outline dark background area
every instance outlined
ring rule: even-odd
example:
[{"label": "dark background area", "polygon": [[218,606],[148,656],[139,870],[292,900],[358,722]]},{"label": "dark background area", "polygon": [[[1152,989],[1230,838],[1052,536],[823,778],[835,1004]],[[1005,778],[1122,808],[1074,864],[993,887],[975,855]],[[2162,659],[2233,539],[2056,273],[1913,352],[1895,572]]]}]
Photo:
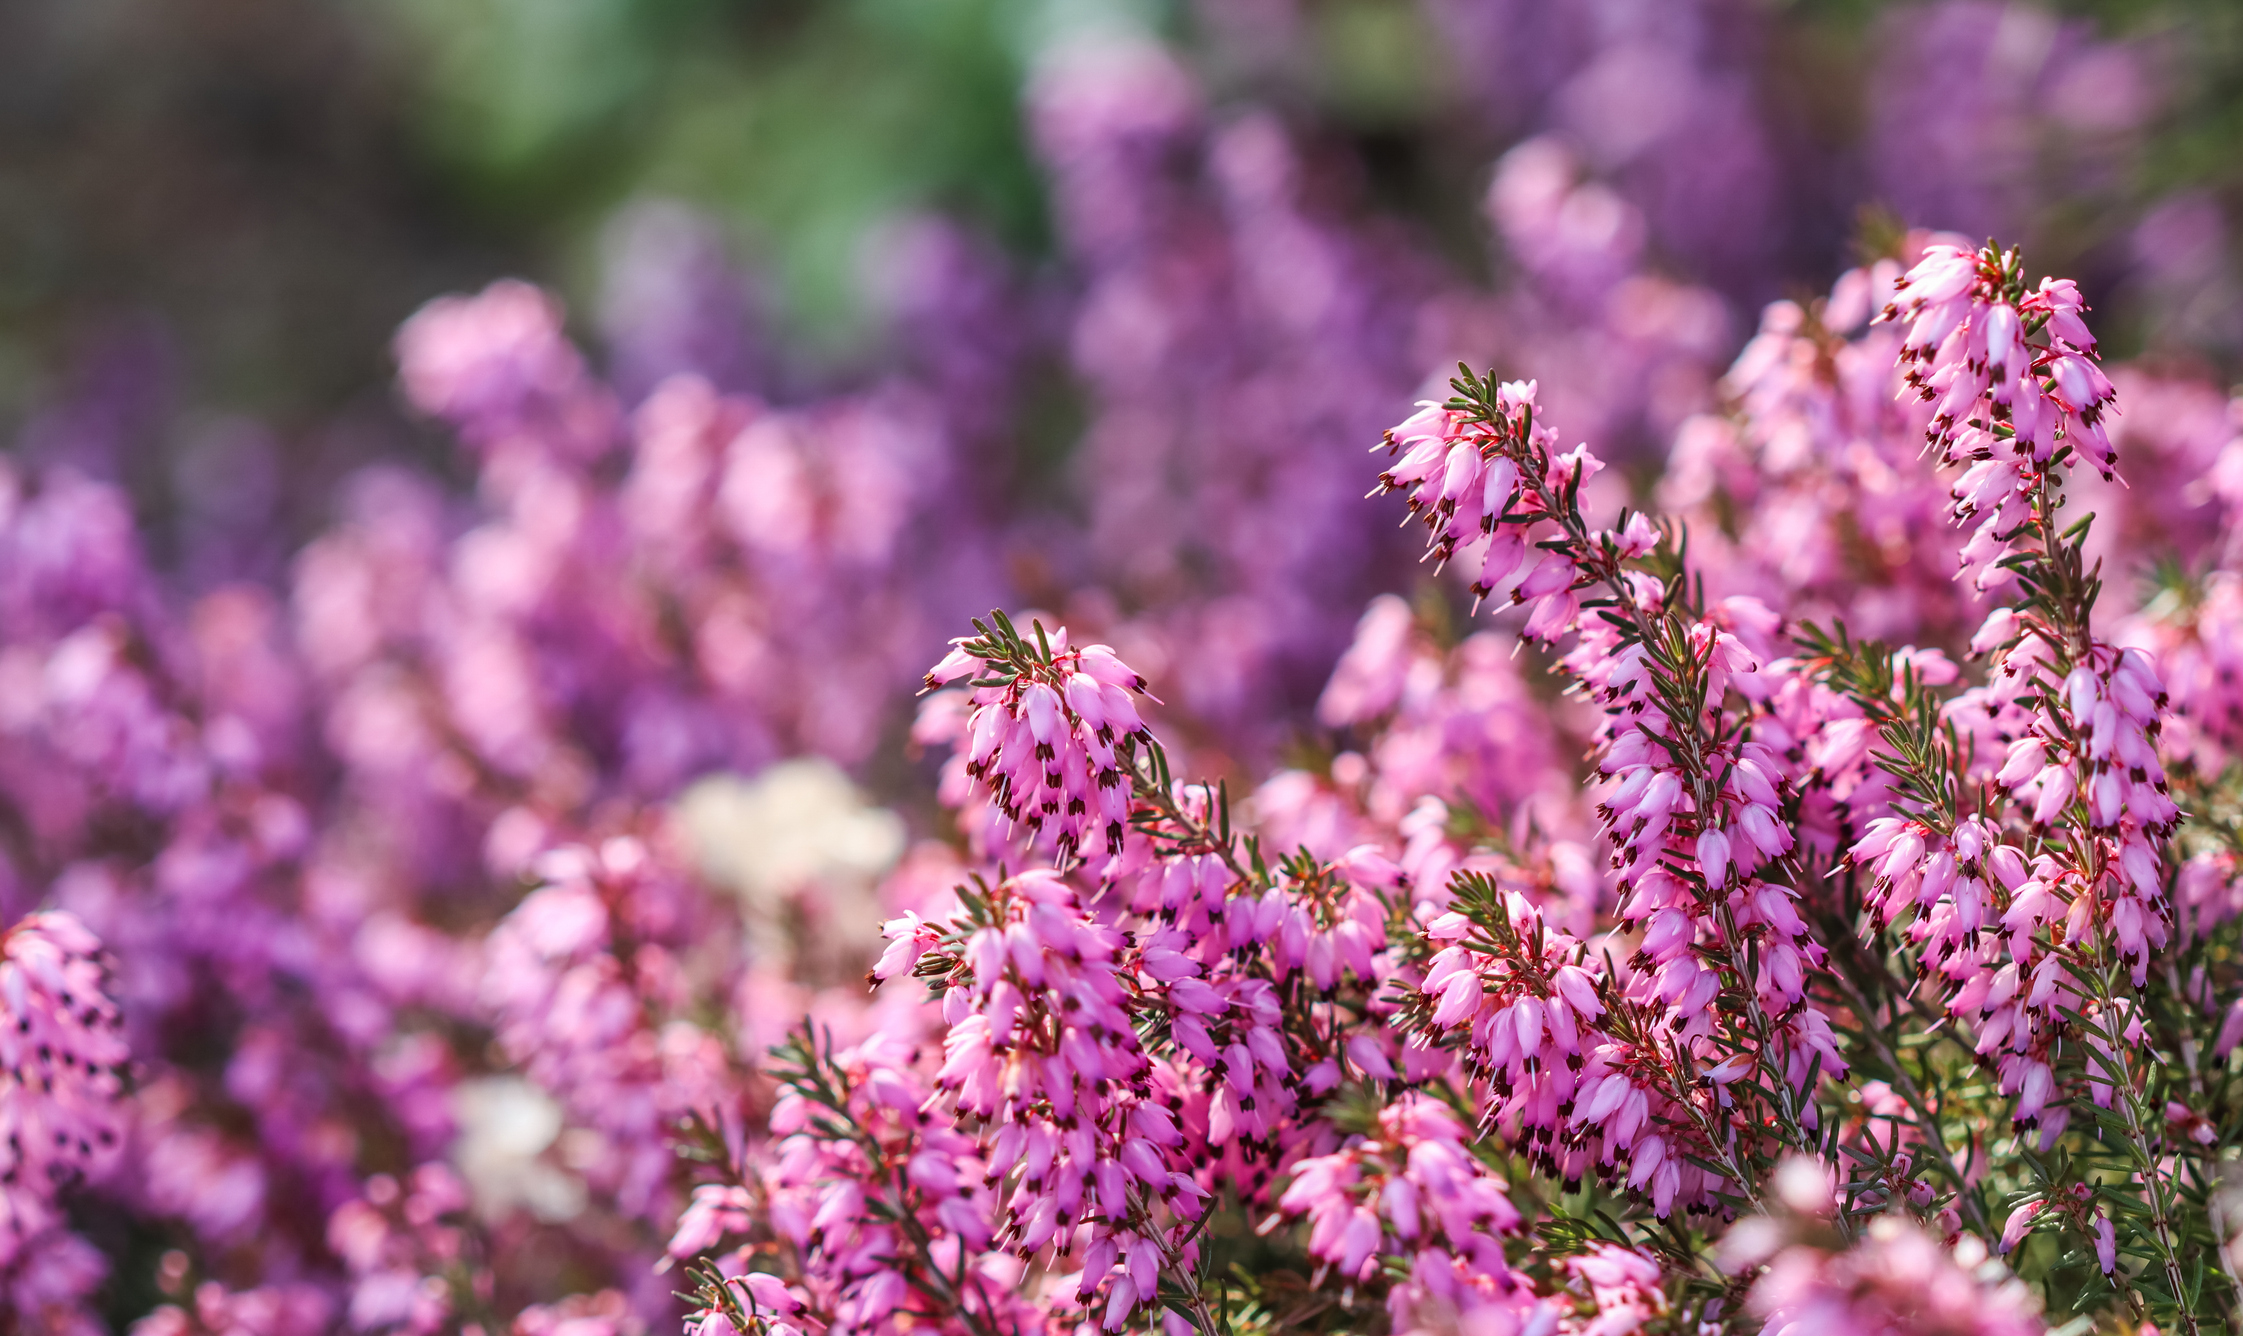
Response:
[{"label": "dark background area", "polygon": [[[1120,20],[1154,31],[1186,55],[1218,103],[1272,106],[1354,188],[1353,208],[1389,214],[1467,271],[1490,277],[1478,200],[1495,154],[1536,127],[1535,99],[1502,92],[1560,55],[1527,6],[1488,5],[1496,59],[1457,43],[1456,0],[1223,0],[1163,6],[996,0],[24,0],[0,8],[0,429],[33,456],[64,433],[82,459],[91,433],[152,512],[279,504],[308,525],[341,470],[381,453],[443,454],[394,408],[388,338],[428,298],[514,273],[558,289],[594,345],[615,217],[633,199],[678,199],[713,221],[747,274],[785,386],[844,379],[878,353],[878,328],[860,277],[885,221],[927,209],[965,220],[1029,273],[1056,281],[1042,182],[1023,128],[1021,93],[1037,53],[1069,27]],[[2029,30],[2124,52],[2137,73],[2118,129],[2093,105],[2109,91],[2090,78],[2028,92],[2024,195],[2007,210],[2042,263],[2082,274],[2121,353],[2163,348],[2232,371],[2242,328],[2215,281],[2144,279],[2144,259],[2191,246],[2231,266],[2243,172],[2243,8],[2217,0],[2106,0],[2060,7],[1976,5]],[[1967,227],[1970,217],[1922,217],[1879,185],[1878,106],[1895,47],[1946,11],[1852,0],[1740,0],[1711,8],[1783,168],[1775,242],[1741,257],[1657,256],[1676,275],[1712,284],[1741,306],[1823,285],[1846,261],[1866,206],[1904,221]]]}]

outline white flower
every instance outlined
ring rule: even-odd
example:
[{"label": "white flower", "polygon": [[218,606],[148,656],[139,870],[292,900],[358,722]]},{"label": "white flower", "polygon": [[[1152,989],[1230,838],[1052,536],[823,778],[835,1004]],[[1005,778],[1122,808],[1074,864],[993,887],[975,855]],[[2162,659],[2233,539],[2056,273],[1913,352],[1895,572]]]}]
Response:
[{"label": "white flower", "polygon": [[774,764],[749,781],[733,774],[714,774],[694,783],[680,798],[677,809],[706,876],[742,897],[751,911],[769,913],[780,896],[815,886],[838,891],[867,887],[899,859],[907,842],[903,820],[893,812],[869,805],[843,771],[823,758],[799,758]]},{"label": "white flower", "polygon": [[563,1114],[559,1105],[537,1085],[516,1076],[497,1075],[464,1080],[452,1091],[452,1109],[459,1131],[450,1156],[469,1185],[478,1214],[495,1221],[520,1208],[542,1221],[553,1224],[571,1219],[584,1209],[586,1193],[582,1180],[541,1158],[562,1132]]}]

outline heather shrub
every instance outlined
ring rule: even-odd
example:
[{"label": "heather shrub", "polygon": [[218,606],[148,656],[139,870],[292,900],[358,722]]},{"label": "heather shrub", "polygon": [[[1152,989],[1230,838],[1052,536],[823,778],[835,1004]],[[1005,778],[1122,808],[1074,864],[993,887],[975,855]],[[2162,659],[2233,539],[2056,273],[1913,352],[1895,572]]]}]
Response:
[{"label": "heather shrub", "polygon": [[[687,218],[663,216],[605,360],[574,342],[557,297],[517,280],[429,303],[396,336],[401,401],[456,448],[460,487],[394,461],[352,473],[277,581],[208,577],[211,534],[156,543],[124,490],[66,451],[0,461],[0,1317],[11,1330],[163,1336],[1161,1333],[1165,1335],[2217,1331],[2243,1322],[2239,770],[2243,733],[2243,409],[2197,364],[2106,356],[2082,287],[2005,244],[1869,218],[1854,268],[1732,323],[1772,228],[1781,154],[1715,43],[1665,51],[1517,5],[1430,7],[1463,53],[1504,22],[1547,29],[1551,61],[1482,96],[1500,120],[1665,69],[1676,112],[1622,159],[1579,130],[1529,135],[1494,161],[1485,209],[1505,266],[1491,286],[1343,206],[1286,120],[1214,106],[1205,80],[1151,42],[1054,48],[1026,96],[1067,275],[1025,276],[956,225],[920,217],[884,238],[893,355],[858,379],[757,383],[732,275]],[[1988,164],[2031,107],[1978,87],[1981,104],[1918,99],[1979,157],[1907,150],[1924,127],[1880,103],[1894,201],[1927,220],[2007,207]],[[1074,397],[1065,459],[1039,457],[1030,419],[1059,364]],[[1967,4],[1924,16],[1924,48],[1991,41]],[[2050,68],[2117,58],[2051,28]],[[1926,89],[1968,82],[1904,41]]]}]

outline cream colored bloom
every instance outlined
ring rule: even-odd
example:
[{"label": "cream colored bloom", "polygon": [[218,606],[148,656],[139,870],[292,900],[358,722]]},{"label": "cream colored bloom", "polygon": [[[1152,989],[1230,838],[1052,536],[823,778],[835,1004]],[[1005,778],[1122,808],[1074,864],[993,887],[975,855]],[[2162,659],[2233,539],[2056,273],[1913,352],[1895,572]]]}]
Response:
[{"label": "cream colored bloom", "polygon": [[521,1208],[543,1222],[556,1223],[573,1218],[585,1208],[586,1188],[580,1179],[544,1158],[561,1134],[564,1116],[559,1105],[539,1086],[516,1076],[499,1075],[463,1080],[452,1092],[452,1108],[459,1130],[450,1157],[468,1183],[478,1214],[493,1221]]}]

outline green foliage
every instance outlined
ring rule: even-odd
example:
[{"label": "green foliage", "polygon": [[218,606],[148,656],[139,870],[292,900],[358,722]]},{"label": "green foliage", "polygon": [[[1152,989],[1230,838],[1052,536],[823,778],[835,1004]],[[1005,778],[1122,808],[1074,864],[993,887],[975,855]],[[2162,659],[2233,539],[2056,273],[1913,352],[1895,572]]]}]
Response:
[{"label": "green foliage", "polygon": [[746,4],[678,0],[387,0],[422,60],[417,71],[420,136],[462,198],[503,227],[533,229],[566,253],[585,256],[607,212],[633,194],[677,195],[714,211],[772,276],[789,326],[831,355],[870,332],[859,275],[864,250],[887,218],[933,208],[970,219],[1025,254],[1045,245],[1042,203],[1018,114],[1028,0],[768,0]]}]

